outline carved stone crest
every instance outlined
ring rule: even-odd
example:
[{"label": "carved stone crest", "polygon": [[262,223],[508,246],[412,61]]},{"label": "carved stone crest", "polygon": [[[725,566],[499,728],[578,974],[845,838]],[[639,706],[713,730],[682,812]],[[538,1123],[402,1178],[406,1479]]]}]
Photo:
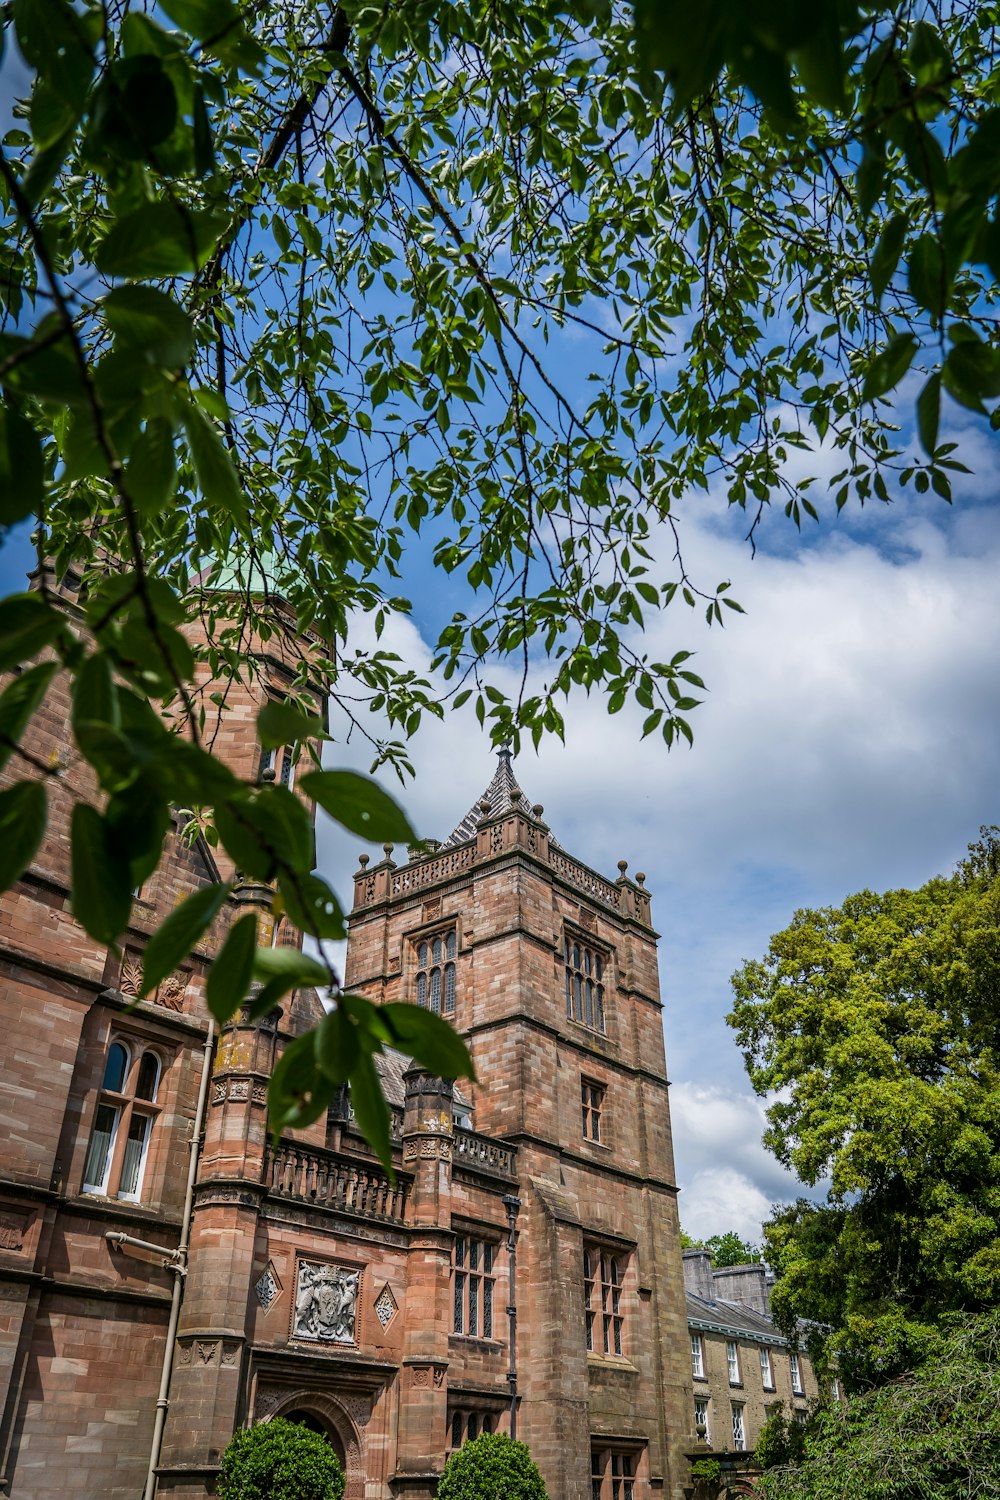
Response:
[{"label": "carved stone crest", "polygon": [[293,1327],[294,1337],[326,1342],[353,1344],[355,1340],[356,1309],[360,1278],[360,1270],[323,1263],[301,1261],[298,1266]]}]

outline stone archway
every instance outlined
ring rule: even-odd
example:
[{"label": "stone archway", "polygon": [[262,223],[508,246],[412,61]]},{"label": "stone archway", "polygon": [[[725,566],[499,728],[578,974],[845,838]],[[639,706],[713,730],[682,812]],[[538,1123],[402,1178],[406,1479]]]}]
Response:
[{"label": "stone archway", "polygon": [[364,1500],[365,1485],[364,1445],[362,1436],[345,1406],[334,1396],[308,1389],[298,1388],[283,1392],[279,1401],[265,1403],[269,1408],[265,1416],[261,1413],[262,1421],[278,1417],[302,1422],[313,1430],[319,1430],[328,1438],[343,1466],[346,1480],[344,1500]]}]

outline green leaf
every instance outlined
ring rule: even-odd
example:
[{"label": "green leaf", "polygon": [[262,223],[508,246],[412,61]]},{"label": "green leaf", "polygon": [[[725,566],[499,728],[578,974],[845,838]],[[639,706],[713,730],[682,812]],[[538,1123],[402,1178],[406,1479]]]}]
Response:
[{"label": "green leaf", "polygon": [[47,821],[47,795],[44,785],[39,781],[21,781],[0,792],[0,891],[7,890],[21,875],[30,864],[43,840]]},{"label": "green leaf", "polygon": [[312,771],[299,779],[299,787],[329,815],[350,831],[369,841],[414,843],[417,837],[399,805],[370,778],[351,771]]},{"label": "green leaf", "polygon": [[254,978],[263,982],[277,979],[286,984],[286,989],[315,986],[326,987],[329,983],[329,973],[322,963],[295,949],[285,948],[260,948],[255,955],[253,969]]},{"label": "green leaf", "polygon": [[43,700],[49,684],[60,665],[56,662],[45,662],[27,670],[15,678],[0,695],[0,769],[7,763],[25,728]]},{"label": "green leaf", "polygon": [[856,173],[856,187],[858,207],[863,219],[870,214],[881,193],[885,175],[885,147],[881,138],[868,136],[865,141],[862,157]]},{"label": "green leaf", "polygon": [[257,732],[259,741],[265,750],[294,744],[302,740],[325,738],[323,723],[318,716],[308,713],[293,703],[283,700],[267,702],[257,716]]},{"label": "green leaf", "polygon": [[936,236],[925,232],[911,249],[909,261],[909,284],[911,292],[919,305],[931,313],[935,319],[940,319],[946,306],[948,291],[940,244]]},{"label": "green leaf", "polygon": [[265,785],[252,790],[244,789],[215,805],[215,824],[222,842],[240,871],[255,879],[267,881],[273,879],[283,865],[304,874],[311,870],[314,860],[314,834],[308,812],[297,796],[283,786]]},{"label": "green leaf", "polygon": [[63,616],[36,593],[8,595],[0,601],[0,670],[6,670],[27,663],[44,648],[54,643],[66,627]]},{"label": "green leaf", "polygon": [[349,1080],[351,1105],[359,1128],[389,1174],[393,1172],[391,1142],[391,1115],[371,1055],[361,1049]]},{"label": "green leaf", "polygon": [[116,222],[98,247],[95,257],[96,268],[106,275],[139,279],[160,276],[168,277],[196,271],[204,264],[228,223],[227,217],[204,210],[188,210],[172,201],[150,202],[127,214]]},{"label": "green leaf", "polygon": [[109,659],[105,653],[97,652],[89,656],[78,670],[73,690],[72,725],[79,744],[81,729],[85,724],[96,723],[118,729],[121,722],[117,691]]},{"label": "green leaf", "polygon": [[72,106],[78,117],[83,108],[93,73],[94,59],[85,37],[79,17],[67,0],[13,0],[13,19],[19,45],[24,58],[53,89]]},{"label": "green leaf", "polygon": [[195,402],[185,402],[182,411],[191,454],[201,491],[209,505],[218,507],[239,523],[246,524],[246,501],[229,452],[212,422]]},{"label": "green leaf", "polygon": [[161,9],[181,28],[200,41],[213,40],[231,28],[242,27],[242,18],[239,10],[232,0],[161,0]]},{"label": "green leaf", "polygon": [[40,511],[44,494],[44,469],[41,440],[33,424],[8,402],[0,400],[0,526],[11,526]]},{"label": "green leaf", "polygon": [[248,994],[252,980],[257,938],[257,919],[253,913],[248,913],[238,919],[229,932],[221,950],[211,965],[206,983],[206,1001],[210,1012],[220,1026],[225,1024],[236,1012]]},{"label": "green leaf", "polygon": [[174,971],[179,963],[190,953],[206,932],[225,905],[233,888],[229,883],[209,885],[191,895],[174,909],[149,940],[144,955],[141,995],[147,995],[165,978]]},{"label": "green leaf", "polygon": [[3,385],[14,392],[35,396],[40,400],[58,405],[82,406],[88,399],[80,368],[73,354],[70,342],[65,334],[52,338],[58,329],[58,320],[50,315],[43,319],[30,337],[18,335],[0,335],[0,362],[16,357],[17,363],[10,366],[2,377]]},{"label": "green leaf", "polygon": [[286,1046],[273,1072],[269,1088],[269,1111],[273,1138],[277,1141],[284,1129],[303,1128],[317,1119],[328,1109],[334,1097],[337,1086],[319,1070],[316,1059],[315,1034],[311,1032],[298,1038]]},{"label": "green leaf", "polygon": [[132,779],[127,784],[116,789],[105,806],[105,817],[116,856],[128,864],[130,872],[130,888],[134,890],[142,885],[157,868],[162,853],[164,840],[172,822],[171,807],[156,775],[149,771],[137,772],[134,745],[126,740],[126,747],[131,756]]},{"label": "green leaf", "polygon": [[124,476],[125,488],[143,517],[154,517],[161,514],[177,488],[177,474],[173,427],[165,417],[150,417],[133,445]]},{"label": "green leaf", "polygon": [[918,429],[922,446],[929,457],[933,458],[937,443],[940,412],[941,386],[941,372],[934,372],[925,384],[917,400]]},{"label": "green leaf", "polygon": [[866,375],[863,387],[862,398],[866,401],[874,400],[895,387],[909,368],[918,347],[918,341],[911,333],[896,335],[884,349],[873,360]]},{"label": "green leaf", "polygon": [[391,1003],[378,1007],[379,1014],[391,1029],[395,1045],[436,1076],[453,1079],[463,1077],[475,1080],[475,1070],[466,1045],[448,1022],[429,1010],[411,1004]]},{"label": "green leaf", "polygon": [[343,940],[347,935],[344,914],[335,895],[325,880],[316,875],[297,873],[294,878],[281,872],[278,881],[285,912],[299,930],[321,939]]},{"label": "green leaf", "polygon": [[893,216],[884,228],[872,257],[871,268],[871,277],[872,287],[877,298],[881,299],[896,270],[902,251],[908,220],[905,214],[900,213]]},{"label": "green leaf", "polygon": [[132,905],[132,888],[129,863],[121,858],[111,829],[105,819],[93,806],[78,802],[73,811],[71,829],[72,907],[74,916],[96,942],[113,947],[128,924]]},{"label": "green leaf", "polygon": [[333,1083],[345,1083],[356,1066],[360,1053],[360,1048],[357,1029],[351,1022],[343,1007],[339,1007],[327,1014],[316,1031],[316,1057],[318,1067]]},{"label": "green leaf", "polygon": [[175,371],[185,365],[191,354],[194,336],[191,320],[173,298],[150,286],[128,285],[117,288],[104,299],[103,306],[106,321],[122,344],[140,350],[149,361]]}]

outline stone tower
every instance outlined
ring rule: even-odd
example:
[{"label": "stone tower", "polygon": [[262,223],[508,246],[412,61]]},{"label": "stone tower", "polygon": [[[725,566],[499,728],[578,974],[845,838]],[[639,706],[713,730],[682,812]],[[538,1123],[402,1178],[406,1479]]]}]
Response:
[{"label": "stone tower", "polygon": [[[348,986],[372,999],[427,1004],[450,1019],[469,1044],[478,1074],[472,1098],[476,1133],[517,1148],[516,1426],[542,1470],[552,1500],[632,1500],[632,1495],[680,1497],[691,1426],[690,1367],[654,931],[642,876],[609,882],[564,852],[515,782],[508,751],[501,751],[498,771],[481,799],[436,851],[397,867],[391,856],[357,872],[346,972]],[[425,1359],[435,1358],[451,1390],[450,1409],[485,1383],[495,1345],[508,1337],[498,1281],[488,1337],[470,1294],[469,1254],[487,1255],[491,1228],[452,1215],[452,1315],[444,1322],[429,1290],[424,1318],[411,1302],[407,1315],[422,1325]]]}]

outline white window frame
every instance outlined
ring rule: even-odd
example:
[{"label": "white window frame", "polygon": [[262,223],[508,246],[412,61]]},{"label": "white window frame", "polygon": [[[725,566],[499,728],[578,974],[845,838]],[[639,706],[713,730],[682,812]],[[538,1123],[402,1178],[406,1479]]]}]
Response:
[{"label": "white window frame", "polygon": [[[88,1195],[106,1197],[114,1159],[122,1113],[121,1106],[116,1106],[99,1097],[95,1112],[87,1154],[82,1192]],[[97,1126],[98,1114],[102,1108],[113,1111],[114,1119],[105,1153],[103,1175],[99,1183],[88,1180],[86,1174],[86,1167],[89,1162],[92,1143]]]},{"label": "white window frame", "polygon": [[742,1385],[738,1343],[729,1339],[726,1344],[727,1361],[729,1381],[730,1385]]},{"label": "white window frame", "polygon": [[711,1440],[710,1399],[706,1396],[696,1396],[694,1400],[696,1433],[700,1424],[704,1427],[704,1441],[710,1444]]},{"label": "white window frame", "polygon": [[[141,1202],[145,1172],[154,1125],[160,1112],[157,1100],[163,1077],[164,1061],[158,1050],[145,1044],[140,1037],[128,1041],[120,1035],[111,1033],[105,1054],[104,1071],[92,1122],[84,1166],[84,1180],[81,1187],[81,1194],[135,1203]],[[99,1114],[101,1108],[114,1111],[114,1121],[105,1155],[102,1179],[98,1182],[88,1177],[87,1171]],[[127,1148],[133,1124],[137,1119],[145,1122],[133,1189],[123,1191],[122,1185]],[[120,1089],[106,1088],[108,1064],[111,1052],[117,1046],[126,1054]],[[146,1058],[151,1058],[155,1064],[155,1076],[148,1096],[139,1096],[136,1091]]]},{"label": "white window frame", "polygon": [[774,1373],[770,1350],[768,1347],[762,1346],[760,1350],[760,1357],[762,1384],[764,1389],[772,1391],[775,1389]]},{"label": "white window frame", "polygon": [[791,1383],[793,1393],[798,1394],[804,1394],[799,1356],[797,1352],[791,1352],[789,1356]]},{"label": "white window frame", "polygon": [[691,1348],[692,1374],[695,1379],[705,1379],[704,1350],[703,1340],[701,1333],[691,1333]]},{"label": "white window frame", "polygon": [[731,1402],[733,1442],[734,1450],[738,1452],[746,1452],[747,1448],[745,1418],[744,1413],[744,1403]]}]

